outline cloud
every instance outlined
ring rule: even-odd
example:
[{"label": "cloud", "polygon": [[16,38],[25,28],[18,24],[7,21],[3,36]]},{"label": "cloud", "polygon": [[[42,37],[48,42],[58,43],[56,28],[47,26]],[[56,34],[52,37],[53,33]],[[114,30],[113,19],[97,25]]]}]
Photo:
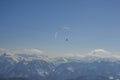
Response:
[{"label": "cloud", "polygon": [[1,48],[0,49],[0,53],[14,53],[14,51],[12,50]]},{"label": "cloud", "polygon": [[44,51],[37,49],[24,49],[25,52],[30,53],[43,53]]},{"label": "cloud", "polygon": [[0,54],[7,53],[8,53],[12,54],[10,53],[15,54],[24,54],[22,53],[29,54],[37,54],[35,53],[40,54],[44,52],[43,50],[35,49],[24,49],[20,50],[16,49],[14,50],[10,49],[0,48]]},{"label": "cloud", "polygon": [[[85,54],[81,53],[83,54],[76,53],[78,54],[74,53],[70,53],[68,54],[69,53],[62,55],[64,54],[60,55],[56,53],[56,56],[57,54],[59,58],[59,56],[64,57],[77,57],[81,58],[92,57],[107,58],[109,58],[120,59],[120,55],[118,54],[113,53],[105,50],[103,49],[95,49],[89,53],[83,53]],[[34,54],[40,54],[44,53],[44,50],[36,49],[35,48],[31,49],[24,49],[20,50],[14,49],[15,50],[9,49],[0,48],[0,54],[6,53],[11,54],[31,54],[29,55]],[[47,55],[46,53],[45,55]]]},{"label": "cloud", "polygon": [[5,49],[1,48],[0,49],[0,53],[4,53],[5,51]]}]

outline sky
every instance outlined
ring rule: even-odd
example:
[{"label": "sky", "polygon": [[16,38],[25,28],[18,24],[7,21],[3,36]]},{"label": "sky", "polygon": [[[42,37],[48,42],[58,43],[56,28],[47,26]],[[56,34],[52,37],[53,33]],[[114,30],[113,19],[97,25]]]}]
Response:
[{"label": "sky", "polygon": [[[73,53],[81,53],[88,52],[94,49],[103,49],[115,52],[120,52],[120,5],[120,0],[0,0],[0,48],[13,49],[38,49],[42,50],[47,54],[51,55],[55,55]],[[65,40],[68,38],[68,41]]]}]

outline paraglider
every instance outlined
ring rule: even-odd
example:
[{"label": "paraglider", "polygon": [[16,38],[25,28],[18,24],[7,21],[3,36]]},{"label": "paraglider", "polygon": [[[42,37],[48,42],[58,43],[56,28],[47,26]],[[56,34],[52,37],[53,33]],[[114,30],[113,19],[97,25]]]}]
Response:
[{"label": "paraglider", "polygon": [[66,37],[65,41],[69,41],[68,37],[67,39]]},{"label": "paraglider", "polygon": [[59,28],[58,31],[56,31],[54,36],[56,40],[58,38],[62,40],[63,39],[65,40],[63,41],[69,42],[70,32],[70,27],[61,27],[63,28]]},{"label": "paraglider", "polygon": [[71,28],[69,27],[59,27],[61,28],[57,28],[57,30],[54,34],[54,42],[56,43],[57,47],[61,48],[59,49],[64,51],[67,52],[72,49],[73,49],[73,47],[71,39],[71,33],[72,35],[71,30]]}]

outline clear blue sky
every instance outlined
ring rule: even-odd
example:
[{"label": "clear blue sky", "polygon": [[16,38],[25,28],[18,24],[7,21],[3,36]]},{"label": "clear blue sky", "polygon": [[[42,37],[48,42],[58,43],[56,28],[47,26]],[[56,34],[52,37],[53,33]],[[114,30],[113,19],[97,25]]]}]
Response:
[{"label": "clear blue sky", "polygon": [[[72,52],[70,53],[79,52],[85,52],[89,51],[93,49],[100,48],[109,50],[114,51],[120,51],[120,0],[0,0],[0,47],[3,48],[33,48],[43,49],[49,53],[67,53]],[[63,38],[65,34],[61,31],[59,31],[59,28],[63,27],[67,27],[69,26],[71,28],[69,34],[70,32],[70,38],[69,42],[66,42]],[[57,31],[59,32],[57,37],[59,38],[55,39],[54,36]],[[59,37],[59,35],[63,35],[63,37]]]}]

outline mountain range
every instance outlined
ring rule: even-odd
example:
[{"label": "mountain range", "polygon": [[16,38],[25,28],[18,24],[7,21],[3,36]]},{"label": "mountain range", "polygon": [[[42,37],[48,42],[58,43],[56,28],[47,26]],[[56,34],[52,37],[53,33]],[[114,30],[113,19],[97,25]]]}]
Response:
[{"label": "mountain range", "polygon": [[65,57],[60,57],[50,58],[47,56],[39,54],[19,54],[5,53],[1,53],[0,56],[0,80],[120,80],[120,60],[119,56],[116,56],[105,53],[107,52],[99,51],[95,51],[90,54],[86,55],[81,55]]}]

